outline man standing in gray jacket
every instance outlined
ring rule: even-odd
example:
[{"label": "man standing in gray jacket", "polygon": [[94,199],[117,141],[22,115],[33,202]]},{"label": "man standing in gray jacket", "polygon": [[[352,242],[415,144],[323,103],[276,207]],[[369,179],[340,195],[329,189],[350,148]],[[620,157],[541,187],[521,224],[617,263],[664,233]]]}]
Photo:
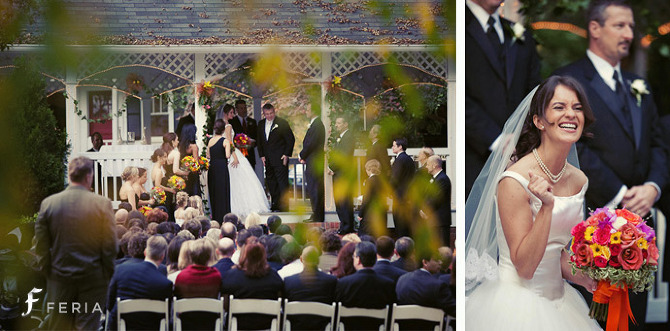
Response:
[{"label": "man standing in gray jacket", "polygon": [[48,197],[42,203],[35,226],[36,248],[40,268],[47,278],[46,309],[46,329],[77,329],[98,330],[101,314],[105,309],[105,302],[108,285],[114,271],[114,261],[117,251],[114,218],[111,201],[90,191],[93,178],[93,161],[86,157],[77,157],[70,161],[68,168],[70,185],[63,191]]}]

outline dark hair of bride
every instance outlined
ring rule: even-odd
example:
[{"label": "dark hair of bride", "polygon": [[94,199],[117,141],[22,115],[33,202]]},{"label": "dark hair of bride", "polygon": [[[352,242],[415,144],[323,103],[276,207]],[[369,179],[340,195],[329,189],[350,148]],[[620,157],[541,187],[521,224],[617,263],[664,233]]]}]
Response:
[{"label": "dark hair of bride", "polygon": [[561,85],[575,92],[582,106],[582,112],[584,115],[584,130],[582,134],[583,137],[592,137],[591,133],[586,131],[589,126],[595,121],[592,111],[588,103],[588,99],[580,83],[573,78],[566,76],[551,76],[540,84],[537,91],[531,100],[530,109],[524,121],[522,129],[514,152],[511,157],[511,161],[517,161],[539,146],[541,142],[541,138],[540,131],[533,122],[534,115],[546,120],[546,111],[554,95],[556,88]]}]

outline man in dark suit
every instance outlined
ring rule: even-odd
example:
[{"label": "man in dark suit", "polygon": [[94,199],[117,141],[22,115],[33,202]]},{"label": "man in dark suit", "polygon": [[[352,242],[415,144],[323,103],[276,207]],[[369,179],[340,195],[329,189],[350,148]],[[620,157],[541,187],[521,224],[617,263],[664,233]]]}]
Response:
[{"label": "man in dark suit", "polygon": [[442,168],[442,161],[439,156],[433,155],[426,161],[426,169],[432,177],[430,180],[426,198],[429,211],[421,211],[421,216],[425,218],[434,216],[436,229],[440,236],[443,245],[450,246],[451,216],[451,184],[450,180]]},{"label": "man in dark suit", "polygon": [[307,192],[309,196],[312,210],[313,213],[309,221],[316,222],[324,222],[324,155],[325,129],[320,116],[320,109],[310,110],[308,115],[311,117],[310,125],[305,135],[303,142],[303,149],[299,154],[300,162],[306,165],[303,184],[307,185]]},{"label": "man in dark suit", "polygon": [[406,273],[406,271],[391,265],[390,259],[392,258],[394,251],[394,243],[393,239],[387,236],[381,236],[376,240],[377,260],[373,268],[377,274],[388,278],[392,280],[396,283],[399,277]]},{"label": "man in dark suit", "polygon": [[[645,82],[641,77],[621,70],[620,60],[627,56],[634,37],[634,20],[632,8],[626,2],[615,0],[591,1],[587,14],[589,41],[587,56],[576,62],[557,70],[555,74],[571,76],[582,84],[594,115],[597,120],[588,130],[593,133],[592,138],[582,138],[577,144],[580,166],[589,179],[589,187],[585,196],[587,211],[606,206],[613,207],[622,206],[644,217],[648,216],[651,208],[661,195],[661,188],[668,182],[667,153],[658,119],[656,107]],[[638,326],[628,323],[633,330],[643,328],[646,315],[647,291],[639,294],[631,294],[631,307]]]},{"label": "man in dark suit", "polygon": [[235,264],[231,258],[235,251],[235,244],[233,240],[227,237],[224,237],[219,240],[216,254],[219,259],[217,263],[212,266],[217,269],[222,276],[223,276],[225,272],[231,269]]},{"label": "man in dark suit", "polygon": [[[329,275],[318,270],[319,258],[320,253],[316,247],[312,246],[308,246],[303,249],[301,258],[304,268],[302,272],[284,279],[284,297],[290,301],[310,301],[330,304],[335,301],[335,291],[337,280],[336,276]],[[323,330],[330,320],[310,315],[289,317],[292,329],[301,330]]]},{"label": "man in dark suit", "polygon": [[[111,329],[116,329],[116,297],[122,300],[133,299],[143,299],[160,300],[171,299],[173,283],[157,269],[165,257],[168,242],[160,235],[154,235],[147,240],[144,261],[137,263],[125,263],[118,266],[110,284],[107,303],[110,308],[110,322]],[[126,328],[141,330],[158,329],[162,315],[141,313],[131,313],[122,316],[126,323]]]},{"label": "man in dark suit", "polygon": [[184,127],[184,126],[191,125],[195,126],[195,121],[193,113],[194,113],[195,108],[194,104],[189,104],[184,111],[184,114],[179,118],[177,126],[175,130],[175,132],[180,140],[182,140],[182,138],[181,134]]},{"label": "man in dark suit", "polygon": [[265,118],[259,122],[257,136],[257,144],[259,155],[265,167],[266,181],[266,185],[271,194],[272,204],[271,209],[274,211],[288,211],[287,197],[283,197],[289,185],[288,180],[288,163],[292,154],[295,138],[288,122],[280,117],[277,117],[273,105],[268,103],[263,106],[263,113]]},{"label": "man in dark suit", "polygon": [[95,131],[91,136],[92,148],[86,151],[89,152],[99,152],[103,144],[103,140],[102,136],[99,132]]},{"label": "man in dark suit", "polygon": [[416,165],[412,158],[405,151],[407,147],[407,140],[404,138],[397,138],[393,140],[392,151],[396,154],[396,158],[391,167],[391,184],[395,191],[395,196],[392,210],[395,229],[397,236],[406,236],[410,234],[410,223],[414,216],[414,205],[407,201],[417,197],[408,197],[406,194],[413,179],[416,172]]},{"label": "man in dark suit", "polygon": [[[415,270],[404,275],[399,278],[396,286],[396,293],[399,305],[417,305],[434,308],[442,309],[447,314],[455,317],[455,311],[456,303],[455,296],[450,290],[448,284],[433,276],[440,270],[441,259],[437,253],[435,256],[424,256],[421,258],[422,264],[422,268]],[[430,323],[418,320],[410,322],[412,329],[432,329]]]},{"label": "man in dark suit", "polygon": [[336,129],[339,134],[333,147],[329,159],[329,172],[333,177],[333,187],[337,214],[340,221],[340,228],[338,233],[343,235],[354,231],[353,196],[353,187],[352,182],[356,177],[355,172],[355,168],[351,166],[351,161],[353,157],[355,145],[355,139],[354,135],[349,129],[348,119],[341,117],[337,117],[335,124]]},{"label": "man in dark suit", "polygon": [[115,221],[111,201],[90,191],[93,180],[93,161],[86,157],[76,157],[69,162],[68,173],[70,184],[64,191],[48,197],[42,202],[35,226],[35,250],[38,262],[38,268],[45,274],[47,281],[46,302],[66,303],[69,308],[75,302],[83,306],[88,304],[88,311],[80,312],[74,309],[62,314],[57,309],[47,310],[48,329],[98,329],[100,325],[100,317],[105,308],[106,295],[109,281],[114,271],[114,262],[117,252]]},{"label": "man in dark suit", "polygon": [[258,132],[256,120],[248,116],[248,111],[246,102],[243,100],[237,100],[235,103],[235,108],[237,115],[228,122],[232,125],[235,134],[245,133],[250,138],[252,147],[247,148],[248,155],[246,157],[250,164],[255,170],[256,160],[255,147]]},{"label": "man in dark suit", "polygon": [[388,154],[387,147],[383,141],[382,143],[380,135],[381,126],[375,123],[370,130],[369,133],[370,144],[366,152],[367,157],[367,161],[374,159],[380,162],[381,168],[380,174],[386,178],[390,175],[390,167],[391,169],[390,157]]},{"label": "man in dark suit", "polygon": [[[471,190],[474,181],[479,174],[502,130],[503,125],[521,101],[540,81],[540,65],[535,43],[529,31],[524,31],[523,26],[500,17],[497,11],[503,0],[467,0],[466,4],[465,25],[465,56],[467,60],[465,64],[466,79],[465,83],[466,103],[465,113],[466,151],[466,197]],[[469,225],[465,225],[467,234]]]},{"label": "man in dark suit", "polygon": [[391,263],[392,266],[402,269],[406,271],[413,271],[418,267],[413,257],[414,251],[414,242],[412,238],[405,236],[397,239],[395,243],[395,253],[399,258]]},{"label": "man in dark suit", "polygon": [[[394,284],[392,280],[377,274],[373,268],[376,261],[376,249],[374,244],[370,242],[364,241],[357,244],[353,256],[354,267],[357,269],[356,273],[343,277],[338,281],[336,289],[336,300],[341,303],[346,307],[353,307],[375,309],[380,309],[386,306],[391,306],[395,300]],[[357,318],[344,319],[343,322],[350,328],[355,325],[355,329],[365,330],[378,330],[381,322],[368,318]]]}]

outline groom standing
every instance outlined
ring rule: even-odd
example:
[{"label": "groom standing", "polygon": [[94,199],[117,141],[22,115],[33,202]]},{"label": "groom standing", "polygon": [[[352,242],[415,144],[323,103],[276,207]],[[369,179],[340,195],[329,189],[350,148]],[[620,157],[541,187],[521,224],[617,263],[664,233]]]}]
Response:
[{"label": "groom standing", "polygon": [[303,141],[303,149],[299,154],[300,162],[306,164],[305,175],[306,183],[313,214],[308,221],[315,222],[324,222],[324,154],[325,132],[325,127],[321,120],[319,107],[314,107],[315,109],[308,108],[308,114],[311,117],[310,124]]},{"label": "groom standing", "polygon": [[[661,188],[668,182],[666,161],[667,157],[655,104],[644,79],[634,74],[621,70],[621,60],[628,55],[634,36],[634,20],[632,8],[623,0],[595,0],[590,3],[587,14],[589,45],[586,56],[579,61],[557,70],[556,74],[572,76],[581,83],[588,97],[589,103],[597,120],[589,129],[593,134],[593,138],[583,138],[576,144],[581,168],[589,179],[589,187],[586,193],[586,207],[592,210],[603,206],[624,207],[638,214],[644,218],[648,216],[651,208],[661,195]],[[643,329],[646,315],[647,297],[645,293],[630,295],[630,305],[638,325],[628,323],[632,330]]]},{"label": "groom standing", "polygon": [[272,104],[267,103],[262,107],[264,119],[259,122],[257,136],[258,138],[257,143],[259,155],[265,167],[266,185],[270,192],[272,203],[271,207],[272,211],[288,211],[288,205],[286,197],[283,196],[288,187],[288,164],[293,148],[295,142],[295,138],[288,122],[280,117],[276,117],[275,109]]}]

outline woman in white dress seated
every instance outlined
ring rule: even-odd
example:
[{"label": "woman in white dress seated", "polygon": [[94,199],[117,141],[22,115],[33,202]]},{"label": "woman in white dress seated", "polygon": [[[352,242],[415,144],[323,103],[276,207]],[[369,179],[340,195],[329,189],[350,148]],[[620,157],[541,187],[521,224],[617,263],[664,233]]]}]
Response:
[{"label": "woman in white dress seated", "polygon": [[584,219],[583,203],[588,181],[583,172],[568,162],[577,158],[573,144],[581,138],[583,131],[594,119],[582,87],[573,78],[553,76],[544,82],[521,103],[504,127],[501,147],[492,153],[466,205],[466,215],[474,215],[467,210],[476,208],[473,224],[466,242],[466,317],[466,330],[582,330],[600,329],[598,324],[588,316],[589,310],[583,298],[566,280],[582,286],[593,292],[597,283],[581,273],[572,274],[568,254],[565,249],[570,240],[572,227]]}]

